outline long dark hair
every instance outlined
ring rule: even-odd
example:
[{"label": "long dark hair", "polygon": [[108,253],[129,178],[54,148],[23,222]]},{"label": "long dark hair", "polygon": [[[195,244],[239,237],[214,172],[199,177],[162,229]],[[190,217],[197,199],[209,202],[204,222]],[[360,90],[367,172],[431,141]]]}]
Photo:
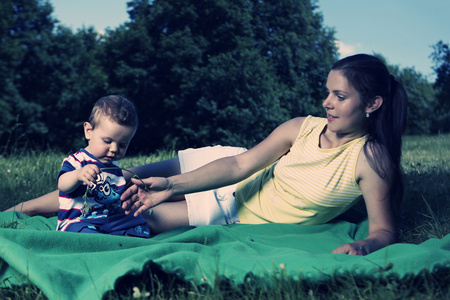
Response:
[{"label": "long dark hair", "polygon": [[403,87],[389,72],[382,60],[374,56],[363,54],[358,54],[341,59],[335,63],[331,70],[340,70],[348,81],[358,92],[365,108],[371,105],[377,96],[383,97],[383,104],[374,112],[370,114],[368,129],[369,139],[364,148],[365,153],[370,165],[377,173],[381,178],[389,180],[391,185],[389,194],[396,210],[398,209],[403,197],[403,189],[402,172],[400,164],[401,157],[402,137],[406,124],[407,100],[407,96]]}]

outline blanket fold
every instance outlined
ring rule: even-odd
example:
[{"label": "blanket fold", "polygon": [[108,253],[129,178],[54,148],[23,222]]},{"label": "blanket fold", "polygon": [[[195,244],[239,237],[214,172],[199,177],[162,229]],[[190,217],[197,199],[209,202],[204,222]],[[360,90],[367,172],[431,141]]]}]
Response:
[{"label": "blanket fold", "polygon": [[19,213],[9,212],[0,214],[0,224],[7,228],[0,228],[0,286],[6,287],[12,284],[23,284],[28,280],[40,288],[49,299],[100,299],[105,292],[114,288],[115,282],[133,274],[138,274],[152,266],[158,266],[163,272],[186,281],[213,283],[217,277],[224,277],[238,284],[243,282],[248,274],[263,277],[282,269],[290,276],[314,281],[327,280],[331,276],[350,272],[356,276],[378,276],[382,274],[396,274],[400,277],[419,274],[423,270],[433,271],[440,268],[450,269],[450,234],[441,239],[431,239],[419,245],[405,244],[394,244],[364,257],[332,254],[332,250],[345,243],[364,238],[368,235],[367,220],[358,224],[342,221],[321,225],[304,226],[288,224],[274,224],[252,225],[239,224],[225,226],[181,227],[149,239],[93,234],[85,234],[55,231],[57,218],[29,217]]}]

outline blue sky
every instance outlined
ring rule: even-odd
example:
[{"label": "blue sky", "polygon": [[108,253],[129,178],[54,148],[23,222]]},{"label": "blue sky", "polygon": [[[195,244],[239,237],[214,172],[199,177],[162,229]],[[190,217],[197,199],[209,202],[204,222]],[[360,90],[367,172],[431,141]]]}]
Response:
[{"label": "blue sky", "polygon": [[[446,0],[318,0],[317,4],[324,17],[324,25],[335,29],[340,51],[342,57],[357,53],[380,53],[387,59],[389,64],[399,65],[401,67],[413,67],[431,81],[434,80],[433,65],[430,55],[433,51],[431,46],[441,40],[445,43],[450,43],[450,1]],[[54,17],[64,25],[71,27],[75,30],[84,26],[93,26],[101,32],[108,27],[113,29],[128,20],[126,0],[50,0],[54,8]]]}]

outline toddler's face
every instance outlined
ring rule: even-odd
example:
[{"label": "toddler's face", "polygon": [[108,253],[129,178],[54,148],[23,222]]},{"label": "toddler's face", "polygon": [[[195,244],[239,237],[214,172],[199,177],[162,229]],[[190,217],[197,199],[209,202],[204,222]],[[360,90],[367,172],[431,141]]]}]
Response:
[{"label": "toddler's face", "polygon": [[86,122],[84,125],[85,137],[89,140],[89,144],[86,148],[86,150],[97,158],[101,163],[110,163],[113,161],[117,161],[124,157],[130,142],[136,131],[135,127],[121,125],[112,121],[107,117],[102,117],[98,125],[93,130],[90,123]]}]

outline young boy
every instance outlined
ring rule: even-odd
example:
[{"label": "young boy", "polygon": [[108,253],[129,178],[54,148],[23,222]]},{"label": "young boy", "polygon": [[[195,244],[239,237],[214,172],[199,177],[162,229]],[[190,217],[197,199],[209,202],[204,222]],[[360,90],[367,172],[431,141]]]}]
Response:
[{"label": "young boy", "polygon": [[113,95],[104,97],[98,100],[93,108],[88,122],[84,122],[84,133],[89,145],[64,159],[61,170],[58,175],[59,203],[58,221],[57,230],[88,233],[99,233],[130,236],[144,237],[148,238],[151,233],[148,224],[143,217],[137,218],[126,215],[121,207],[120,197],[126,185],[126,181],[117,161],[124,157],[129,144],[137,129],[138,119],[135,107],[132,102],[123,97]]}]

